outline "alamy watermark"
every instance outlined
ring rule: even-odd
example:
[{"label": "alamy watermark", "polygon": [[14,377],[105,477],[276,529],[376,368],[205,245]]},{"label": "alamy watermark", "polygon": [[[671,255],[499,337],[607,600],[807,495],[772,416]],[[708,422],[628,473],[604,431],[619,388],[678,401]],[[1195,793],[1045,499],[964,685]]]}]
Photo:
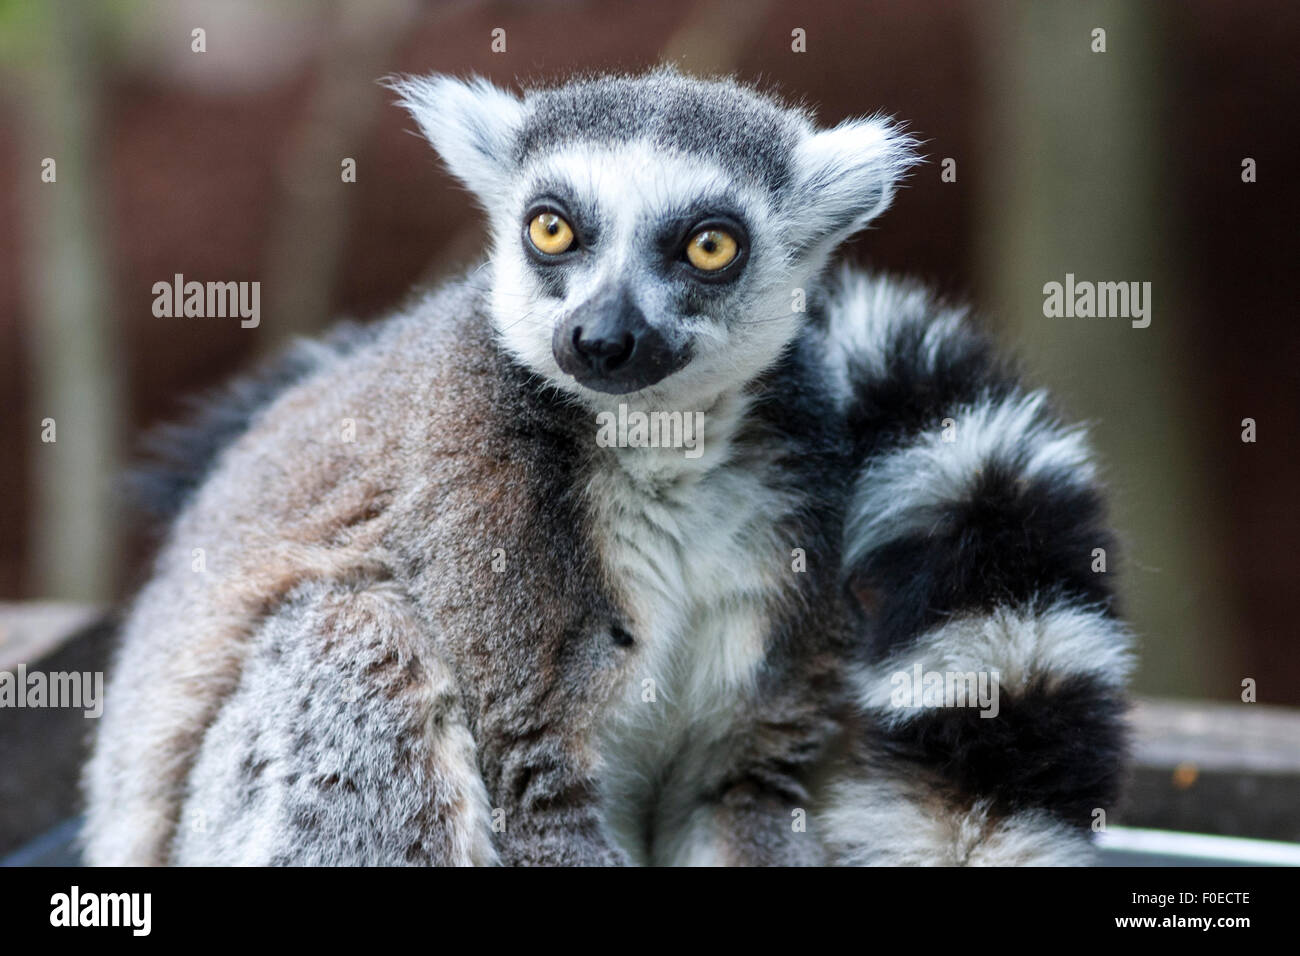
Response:
[{"label": "alamy watermark", "polygon": [[56,893],[50,897],[51,910],[49,920],[52,927],[116,927],[129,928],[134,936],[148,936],[151,931],[151,918],[152,898],[150,892],[81,892],[79,885],[72,885],[68,893]]},{"label": "alamy watermark", "polygon": [[682,448],[687,459],[697,459],[703,454],[704,412],[698,412],[629,410],[626,404],[620,403],[617,412],[603,410],[596,415],[597,432],[596,441],[600,447],[641,448]]},{"label": "alamy watermark", "polygon": [[1133,328],[1146,328],[1151,324],[1152,285],[1150,281],[1139,282],[1113,281],[1094,282],[1085,280],[1077,282],[1073,273],[1066,273],[1065,283],[1050,281],[1043,286],[1044,303],[1043,310],[1044,317],[1089,318],[1094,317],[1101,318],[1116,317],[1129,318]]},{"label": "alamy watermark", "polygon": [[19,664],[15,672],[0,671],[0,708],[83,708],[85,718],[98,719],[103,713],[103,672],[58,672],[28,671],[25,664]]},{"label": "alamy watermark", "polygon": [[212,318],[239,317],[242,328],[256,328],[260,323],[260,281],[237,281],[215,282],[185,281],[183,274],[176,273],[172,282],[160,281],[153,284],[152,291],[154,296],[153,315],[157,317],[189,317]]},{"label": "alamy watermark", "polygon": [[949,672],[925,671],[918,661],[910,672],[905,670],[894,672],[890,680],[892,688],[890,702],[895,709],[918,709],[968,707],[980,709],[980,718],[996,718],[999,712],[1000,670],[985,671]]}]

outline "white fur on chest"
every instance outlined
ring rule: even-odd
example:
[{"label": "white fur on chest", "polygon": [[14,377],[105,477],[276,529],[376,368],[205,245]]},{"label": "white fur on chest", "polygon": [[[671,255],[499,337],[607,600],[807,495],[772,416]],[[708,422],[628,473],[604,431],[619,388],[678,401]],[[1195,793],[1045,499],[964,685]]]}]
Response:
[{"label": "white fur on chest", "polygon": [[[603,781],[609,805],[611,829],[623,844],[644,844],[647,828],[656,828],[691,801],[690,784],[706,780],[710,752],[726,734],[745,697],[753,692],[756,675],[766,653],[772,605],[791,584],[790,542],[781,541],[775,525],[792,503],[764,482],[765,463],[732,464],[731,432],[742,409],[737,402],[724,412],[715,407],[706,429],[702,456],[693,460],[674,448],[615,448],[592,479],[591,492],[599,545],[619,596],[632,620],[636,660],[621,699],[616,701],[602,734]],[[636,855],[644,846],[627,846]]]}]

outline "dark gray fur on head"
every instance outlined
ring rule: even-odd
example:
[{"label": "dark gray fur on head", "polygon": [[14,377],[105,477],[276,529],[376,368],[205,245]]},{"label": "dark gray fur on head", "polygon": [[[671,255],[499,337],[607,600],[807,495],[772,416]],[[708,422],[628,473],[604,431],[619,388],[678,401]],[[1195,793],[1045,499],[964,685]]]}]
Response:
[{"label": "dark gray fur on head", "polygon": [[530,154],[573,141],[620,143],[643,137],[659,147],[708,157],[736,176],[758,182],[775,193],[789,184],[793,149],[810,128],[808,114],[730,78],[704,80],[686,76],[667,66],[643,75],[602,75],[526,93],[524,102],[529,111],[515,143],[513,158],[521,165]]},{"label": "dark gray fur on head", "polygon": [[815,126],[811,112],[731,78],[696,78],[663,65],[646,73],[585,76],[556,86],[526,88],[520,97],[481,78],[395,76],[386,80],[452,171],[489,206],[530,159],[570,144],[616,145],[642,140],[663,152],[696,156],[718,166],[741,182],[766,188],[775,199],[805,211],[809,229],[827,231],[835,242],[858,230],[887,207],[906,170],[918,161],[916,140],[882,114],[852,118],[828,130]]}]

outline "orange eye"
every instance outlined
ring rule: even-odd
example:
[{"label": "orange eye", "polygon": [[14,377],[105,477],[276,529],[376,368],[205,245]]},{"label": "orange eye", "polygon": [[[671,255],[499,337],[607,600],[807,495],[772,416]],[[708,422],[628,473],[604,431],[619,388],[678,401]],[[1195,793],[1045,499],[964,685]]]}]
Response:
[{"label": "orange eye", "polygon": [[686,255],[689,262],[698,269],[707,272],[715,272],[724,268],[736,259],[739,249],[737,241],[730,233],[717,228],[708,228],[696,233],[687,244]]},{"label": "orange eye", "polygon": [[549,212],[543,212],[534,217],[530,222],[528,231],[530,242],[541,252],[548,255],[558,255],[570,249],[573,245],[575,237],[571,227],[560,215]]}]

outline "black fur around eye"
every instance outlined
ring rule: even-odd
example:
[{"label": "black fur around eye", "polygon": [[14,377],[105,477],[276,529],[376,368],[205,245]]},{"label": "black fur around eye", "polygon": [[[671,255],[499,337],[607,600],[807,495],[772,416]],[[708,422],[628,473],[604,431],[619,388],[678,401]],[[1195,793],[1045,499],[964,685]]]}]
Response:
[{"label": "black fur around eye", "polygon": [[748,257],[749,243],[747,231],[739,221],[732,216],[717,215],[696,221],[685,231],[677,247],[677,259],[681,268],[698,281],[718,283],[732,281],[739,275]]},{"label": "black fur around eye", "polygon": [[582,246],[573,219],[561,203],[551,199],[544,199],[530,205],[523,222],[522,237],[525,250],[535,262],[549,265],[569,260]]}]

